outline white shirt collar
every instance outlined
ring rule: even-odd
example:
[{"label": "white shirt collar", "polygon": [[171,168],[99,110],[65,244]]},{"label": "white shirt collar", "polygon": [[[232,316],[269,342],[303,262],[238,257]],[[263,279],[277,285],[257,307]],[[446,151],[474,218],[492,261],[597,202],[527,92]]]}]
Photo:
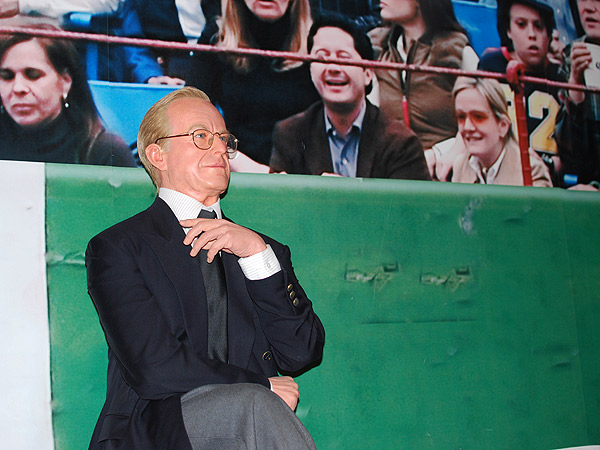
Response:
[{"label": "white shirt collar", "polygon": [[[364,98],[359,113],[353,122],[351,129],[352,131],[352,127],[358,127],[359,132],[362,131],[362,126],[366,112],[366,101]],[[327,114],[326,108],[324,108],[325,124],[326,132],[328,136],[332,128],[336,136],[340,136],[336,129],[334,127],[329,118]]]},{"label": "white shirt collar", "polygon": [[190,196],[174,190],[166,188],[160,188],[158,195],[171,209],[179,221],[187,219],[196,219],[202,209],[206,209],[210,211],[215,211],[218,219],[222,219],[222,214],[220,206],[220,200],[210,206],[206,206]]},{"label": "white shirt collar", "polygon": [[469,159],[469,164],[476,174],[481,184],[494,184],[497,175],[501,164],[506,153],[506,146],[500,154],[497,159],[492,166],[487,169],[487,173],[483,176],[483,167],[478,157],[472,155]]}]

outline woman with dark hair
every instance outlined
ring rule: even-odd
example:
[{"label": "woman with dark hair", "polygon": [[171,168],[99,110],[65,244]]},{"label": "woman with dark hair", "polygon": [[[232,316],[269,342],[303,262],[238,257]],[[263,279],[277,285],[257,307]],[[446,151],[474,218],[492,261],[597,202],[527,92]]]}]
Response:
[{"label": "woman with dark hair", "polygon": [[[399,62],[421,66],[435,66],[459,69],[476,69],[477,57],[470,45],[466,32],[456,19],[451,0],[386,0],[381,2],[381,16],[387,27],[373,30],[370,34],[374,47],[379,53],[379,60],[387,62]],[[380,106],[395,118],[403,120],[419,137],[425,149],[429,149],[438,142],[454,136],[457,131],[451,92],[456,76],[383,69],[378,69],[376,73],[380,90]]]},{"label": "woman with dark hair", "polygon": [[[117,136],[107,133],[97,112],[78,53],[70,41],[40,37],[23,34],[16,34],[0,40],[0,134],[0,159],[63,163],[75,163],[122,166],[135,166],[135,162],[127,145]],[[40,24],[27,27],[32,28],[55,30],[51,25]]]},{"label": "woman with dark hair", "polygon": [[[271,134],[275,123],[305,109],[319,99],[311,81],[308,66],[292,60],[273,60],[269,58],[228,55],[219,56],[207,52],[197,54],[189,84],[199,88],[207,93],[213,102],[221,108],[230,131],[240,139],[240,151],[261,164],[269,164],[272,148]],[[267,2],[255,0],[222,0],[222,17],[219,21],[219,30],[215,33],[204,33],[198,43],[209,43],[226,49],[251,48],[306,53],[307,36],[312,22],[308,0],[274,0]]]}]

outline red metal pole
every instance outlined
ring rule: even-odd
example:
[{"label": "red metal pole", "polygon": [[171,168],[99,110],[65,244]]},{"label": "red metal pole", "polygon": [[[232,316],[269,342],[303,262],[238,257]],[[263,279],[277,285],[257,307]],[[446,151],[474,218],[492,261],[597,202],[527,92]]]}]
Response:
[{"label": "red metal pole", "polygon": [[522,171],[523,177],[523,182],[525,186],[532,186],[532,172],[529,155],[529,137],[527,127],[524,91],[524,84],[520,79],[524,72],[522,65],[515,60],[508,62],[506,74],[507,79],[514,93],[514,97],[519,146],[520,150]]}]

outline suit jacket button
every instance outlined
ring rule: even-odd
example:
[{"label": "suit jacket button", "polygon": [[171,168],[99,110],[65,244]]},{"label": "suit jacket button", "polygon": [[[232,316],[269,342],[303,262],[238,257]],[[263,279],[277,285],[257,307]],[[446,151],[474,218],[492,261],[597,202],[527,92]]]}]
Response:
[{"label": "suit jacket button", "polygon": [[296,298],[296,294],[295,291],[291,290],[293,291],[289,292],[289,296],[290,300],[294,300]]},{"label": "suit jacket button", "polygon": [[262,356],[263,360],[268,361],[270,361],[272,358],[272,353],[269,351],[265,351]]},{"label": "suit jacket button", "polygon": [[293,306],[297,307],[299,304],[299,300],[297,298],[293,298],[295,299],[292,302]]},{"label": "suit jacket button", "polygon": [[293,286],[291,283],[289,285],[288,283],[287,290],[288,293],[292,291],[293,290]]}]

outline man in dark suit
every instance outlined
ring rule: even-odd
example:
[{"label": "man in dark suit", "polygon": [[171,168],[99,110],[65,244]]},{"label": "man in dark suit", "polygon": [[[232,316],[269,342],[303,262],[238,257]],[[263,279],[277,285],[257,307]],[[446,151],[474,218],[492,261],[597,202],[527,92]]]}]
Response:
[{"label": "man in dark suit", "polygon": [[[322,100],[300,113],[277,123],[273,133],[273,151],[270,163],[270,171],[312,175],[331,174],[353,177],[398,178],[430,180],[421,144],[415,134],[399,121],[395,121],[369,102],[365,96],[371,88],[374,75],[372,69],[355,66],[317,63],[313,62],[310,67],[312,80]],[[324,15],[315,21],[309,33],[308,46],[312,56],[327,58],[366,60],[373,59],[373,50],[368,37],[351,22],[343,17],[334,15]]]},{"label": "man in dark suit", "polygon": [[299,398],[298,386],[291,377],[277,376],[278,369],[295,374],[321,358],[325,332],[292,268],[289,249],[276,241],[223,218],[219,202],[229,183],[229,159],[237,150],[237,141],[225,128],[224,120],[202,91],[187,86],[168,95],[151,108],[142,121],[138,138],[141,160],[158,189],[158,197],[148,209],[100,233],[90,241],[86,253],[89,292],[97,310],[109,347],[107,397],[90,444],[91,449],[276,449],[280,448],[315,449],[312,439],[293,411]]}]

